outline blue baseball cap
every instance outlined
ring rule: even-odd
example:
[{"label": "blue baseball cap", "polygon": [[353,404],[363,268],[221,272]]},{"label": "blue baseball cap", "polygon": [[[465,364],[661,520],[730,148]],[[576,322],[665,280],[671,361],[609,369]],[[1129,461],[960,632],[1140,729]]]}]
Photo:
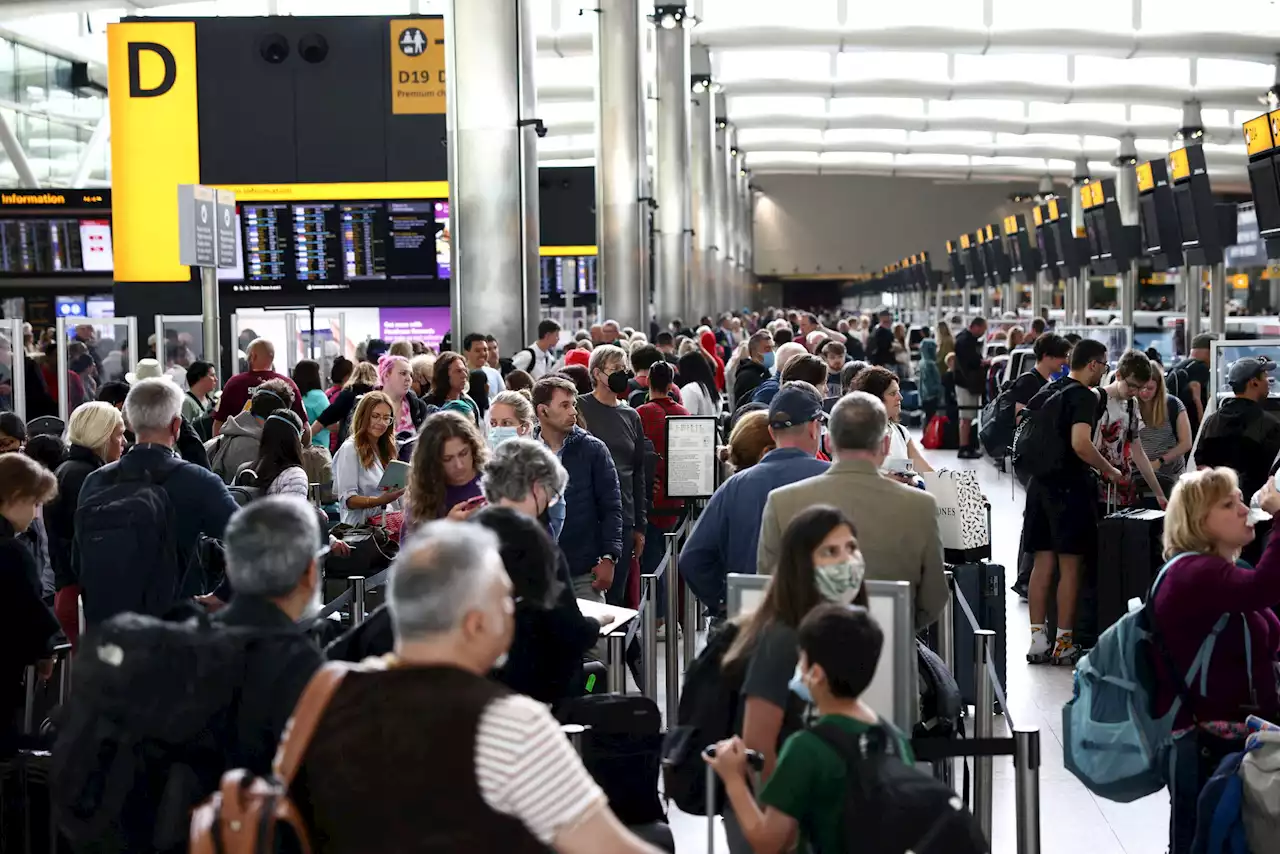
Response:
[{"label": "blue baseball cap", "polygon": [[769,426],[776,430],[782,430],[816,420],[825,420],[826,414],[823,408],[823,397],[813,385],[802,381],[792,381],[785,384],[774,396],[768,411]]},{"label": "blue baseball cap", "polygon": [[1257,377],[1276,370],[1277,363],[1265,357],[1248,357],[1242,358],[1233,363],[1229,369],[1228,376],[1228,384],[1232,386],[1242,385]]}]

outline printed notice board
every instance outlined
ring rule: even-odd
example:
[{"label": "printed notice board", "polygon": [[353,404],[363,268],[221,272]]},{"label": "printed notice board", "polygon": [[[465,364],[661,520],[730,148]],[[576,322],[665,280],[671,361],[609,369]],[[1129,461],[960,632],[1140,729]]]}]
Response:
[{"label": "printed notice board", "polygon": [[717,457],[718,418],[711,416],[668,416],[666,420],[667,440],[666,467],[666,492],[670,498],[710,498],[716,487],[718,462]]}]

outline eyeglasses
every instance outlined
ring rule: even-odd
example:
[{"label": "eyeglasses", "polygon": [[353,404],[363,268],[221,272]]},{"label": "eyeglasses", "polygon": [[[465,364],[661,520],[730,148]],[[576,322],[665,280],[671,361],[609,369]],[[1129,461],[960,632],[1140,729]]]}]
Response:
[{"label": "eyeglasses", "polygon": [[381,415],[375,414],[371,416],[371,421],[377,423],[390,424],[394,422],[394,417],[389,415]]}]

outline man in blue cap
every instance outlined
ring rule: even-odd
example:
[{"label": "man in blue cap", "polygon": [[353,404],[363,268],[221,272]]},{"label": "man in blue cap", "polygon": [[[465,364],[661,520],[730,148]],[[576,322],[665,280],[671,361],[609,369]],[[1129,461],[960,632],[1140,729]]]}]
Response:
[{"label": "man in blue cap", "polygon": [[1263,409],[1262,402],[1269,396],[1271,375],[1276,370],[1276,363],[1264,357],[1245,357],[1234,362],[1228,370],[1227,383],[1235,396],[1221,400],[1217,410],[1204,419],[1194,451],[1194,461],[1197,466],[1228,466],[1238,473],[1241,492],[1246,503],[1265,483],[1280,450],[1280,421]]},{"label": "man in blue cap", "polygon": [[680,568],[691,589],[713,614],[723,615],[727,573],[754,573],[763,508],[771,490],[823,473],[830,464],[816,458],[825,419],[822,394],[810,383],[794,381],[784,384],[771,401],[768,412],[770,431],[776,447],[764,455],[759,463],[732,476],[714,494],[680,555]]}]

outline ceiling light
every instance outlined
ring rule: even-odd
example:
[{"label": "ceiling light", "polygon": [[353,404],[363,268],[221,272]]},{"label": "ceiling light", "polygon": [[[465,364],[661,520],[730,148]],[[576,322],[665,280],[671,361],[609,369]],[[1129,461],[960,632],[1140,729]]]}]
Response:
[{"label": "ceiling light", "polygon": [[746,177],[748,174],[747,170],[743,169],[741,169],[738,173],[740,177]]},{"label": "ceiling light", "polygon": [[735,158],[739,156],[739,152],[738,148],[734,147],[730,149],[730,156]]},{"label": "ceiling light", "polygon": [[702,94],[713,88],[710,75],[693,75],[691,78],[691,86],[693,94]]},{"label": "ceiling light", "polygon": [[654,14],[651,19],[659,28],[670,30],[682,26],[686,16],[686,7],[682,5],[665,5],[655,7]]}]

